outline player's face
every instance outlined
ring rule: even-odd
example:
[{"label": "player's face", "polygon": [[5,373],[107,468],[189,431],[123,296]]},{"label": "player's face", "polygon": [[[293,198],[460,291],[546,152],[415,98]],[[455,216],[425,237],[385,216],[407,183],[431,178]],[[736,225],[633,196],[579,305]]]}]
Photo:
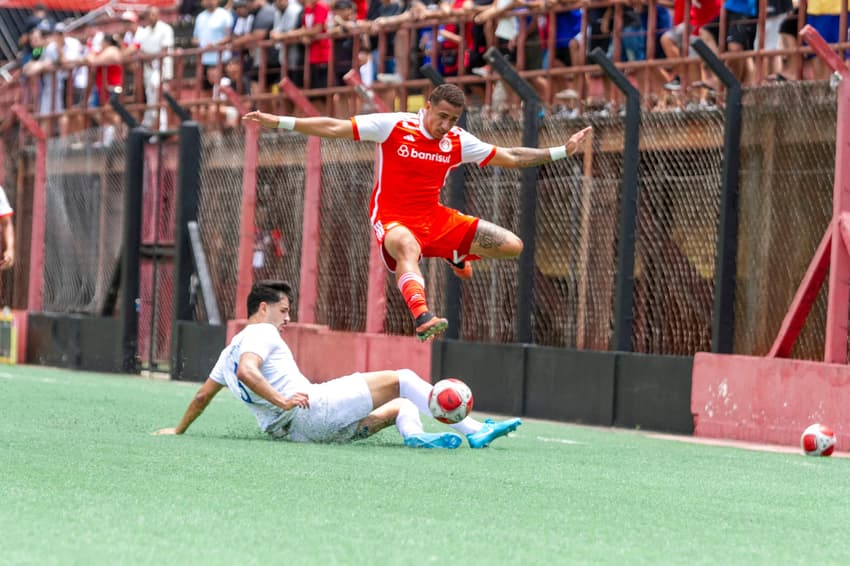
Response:
[{"label": "player's face", "polygon": [[425,127],[428,133],[435,138],[441,138],[454,127],[463,111],[463,107],[457,107],[442,99],[437,105],[432,105],[429,101],[426,105],[426,109],[424,117]]},{"label": "player's face", "polygon": [[266,322],[274,325],[280,332],[287,325],[290,320],[290,303],[288,298],[284,296],[281,300],[275,303],[266,303],[267,309],[266,318]]}]

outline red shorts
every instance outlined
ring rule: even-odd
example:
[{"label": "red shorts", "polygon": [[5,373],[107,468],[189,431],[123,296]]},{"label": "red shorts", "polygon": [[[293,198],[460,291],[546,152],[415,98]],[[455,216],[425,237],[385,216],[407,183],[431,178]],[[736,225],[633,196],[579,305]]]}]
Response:
[{"label": "red shorts", "polygon": [[384,237],[391,229],[402,226],[410,230],[421,246],[421,256],[444,258],[454,262],[479,259],[478,256],[470,255],[469,251],[480,219],[441,205],[422,215],[422,220],[415,221],[394,219],[390,216],[379,218],[373,223],[373,229],[378,243],[381,247],[384,260],[390,271],[395,271],[396,263],[383,246]]}]

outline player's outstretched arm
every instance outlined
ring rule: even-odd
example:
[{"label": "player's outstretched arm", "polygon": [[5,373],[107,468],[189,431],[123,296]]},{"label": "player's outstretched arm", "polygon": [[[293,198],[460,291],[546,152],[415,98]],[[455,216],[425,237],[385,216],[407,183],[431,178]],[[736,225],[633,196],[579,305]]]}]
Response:
[{"label": "player's outstretched arm", "polygon": [[314,117],[298,118],[290,116],[280,116],[258,111],[254,111],[242,116],[243,122],[252,122],[259,123],[263,128],[293,130],[308,135],[327,138],[341,138],[354,139],[354,129],[350,120],[344,120],[328,117]]},{"label": "player's outstretched arm", "polygon": [[574,154],[583,146],[590,137],[592,127],[587,127],[572,135],[565,145],[549,148],[539,148],[517,147],[506,148],[498,147],[494,156],[487,164],[493,166],[520,168],[536,166],[558,160]]},{"label": "player's outstretched arm", "polygon": [[158,435],[179,435],[184,433],[194,421],[205,409],[218,392],[222,389],[222,385],[208,378],[199,389],[190,403],[177,427],[160,429],[153,434]]}]

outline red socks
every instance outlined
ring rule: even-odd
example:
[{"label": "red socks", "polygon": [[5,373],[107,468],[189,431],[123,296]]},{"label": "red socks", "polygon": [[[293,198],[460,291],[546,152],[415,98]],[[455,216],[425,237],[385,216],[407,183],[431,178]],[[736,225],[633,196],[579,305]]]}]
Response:
[{"label": "red socks", "polygon": [[397,286],[414,318],[415,319],[423,313],[429,311],[426,303],[424,279],[420,276],[412,272],[406,272],[399,276],[397,282]]}]

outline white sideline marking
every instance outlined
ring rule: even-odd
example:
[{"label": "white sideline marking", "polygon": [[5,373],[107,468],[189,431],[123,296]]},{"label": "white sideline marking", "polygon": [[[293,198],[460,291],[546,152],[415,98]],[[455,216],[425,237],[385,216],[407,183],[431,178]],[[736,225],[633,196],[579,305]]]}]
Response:
[{"label": "white sideline marking", "polygon": [[0,378],[13,379],[13,375],[5,372],[0,372]]},{"label": "white sideline marking", "polygon": [[559,438],[553,438],[547,437],[537,436],[536,439],[542,442],[552,442],[566,444],[575,445],[584,444],[584,443],[572,440]]}]

